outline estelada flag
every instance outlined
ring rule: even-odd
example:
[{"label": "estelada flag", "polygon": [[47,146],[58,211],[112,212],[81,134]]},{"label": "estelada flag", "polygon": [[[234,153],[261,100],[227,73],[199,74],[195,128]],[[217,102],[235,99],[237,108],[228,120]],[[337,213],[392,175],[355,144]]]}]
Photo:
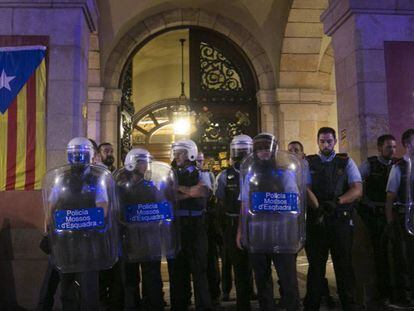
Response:
[{"label": "estelada flag", "polygon": [[41,181],[45,173],[46,167],[45,132],[46,72],[45,58],[46,46],[18,46],[16,47],[0,47],[0,191],[9,190],[32,190],[41,188]]}]

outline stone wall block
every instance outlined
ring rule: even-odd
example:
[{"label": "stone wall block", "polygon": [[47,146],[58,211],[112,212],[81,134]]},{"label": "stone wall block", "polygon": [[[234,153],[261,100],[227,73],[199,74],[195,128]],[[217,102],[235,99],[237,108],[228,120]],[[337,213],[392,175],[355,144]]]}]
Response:
[{"label": "stone wall block", "polygon": [[250,37],[245,43],[242,47],[243,51],[244,49],[247,55],[250,59],[253,59],[260,55],[266,53],[258,42],[254,37]]},{"label": "stone wall block", "polygon": [[89,52],[88,63],[88,68],[91,69],[100,69],[100,53],[96,51],[91,51]]},{"label": "stone wall block", "polygon": [[128,35],[135,41],[137,42],[137,43],[142,41],[150,35],[150,32],[147,26],[142,22],[137,24],[128,31]]},{"label": "stone wall block", "polygon": [[13,9],[3,8],[0,11],[0,35],[12,35],[12,30],[13,22],[12,24],[13,18]]},{"label": "stone wall block", "polygon": [[191,8],[186,8],[182,9],[182,24],[185,25],[197,25],[199,21],[200,10]]},{"label": "stone wall block", "polygon": [[213,28],[214,25],[216,21],[217,15],[217,14],[201,10],[199,14],[199,25],[202,26],[209,28]]},{"label": "stone wall block", "polygon": [[50,43],[56,45],[82,45],[79,35],[73,35],[76,34],[82,34],[84,16],[81,10],[75,8],[71,9],[67,8],[64,10],[20,8],[13,10],[13,34],[24,35],[50,35],[51,38]]},{"label": "stone wall block", "polygon": [[90,69],[92,70],[88,70],[88,86],[100,86],[101,82],[100,73],[100,69]]},{"label": "stone wall block", "polygon": [[292,8],[289,13],[288,22],[300,22],[319,23],[320,21],[320,15],[322,14],[323,10],[317,9],[311,9],[313,10],[305,9],[296,9]]},{"label": "stone wall block", "polygon": [[238,23],[233,23],[232,27],[229,34],[229,38],[235,42],[238,46],[242,46],[248,41],[251,36],[249,32],[248,32]]},{"label": "stone wall block", "polygon": [[283,71],[316,71],[318,66],[319,54],[281,54],[280,70]]},{"label": "stone wall block", "polygon": [[228,19],[220,15],[218,15],[216,21],[215,26],[214,24],[214,29],[219,32],[226,36],[229,36],[230,32],[236,27],[235,23]]},{"label": "stone wall block", "polygon": [[320,51],[321,43],[322,39],[320,38],[285,38],[283,41],[282,53],[286,53],[307,54],[312,54],[319,53]]},{"label": "stone wall block", "polygon": [[144,20],[144,22],[147,27],[150,31],[152,33],[157,33],[157,32],[166,28],[166,24],[164,19],[162,15],[160,14],[156,15],[154,15]]},{"label": "stone wall block", "polygon": [[357,51],[358,76],[358,81],[377,82],[381,82],[386,81],[385,61],[384,54],[384,50],[361,50]]},{"label": "stone wall block", "polygon": [[56,80],[80,80],[81,63],[81,59],[79,56],[81,53],[80,48],[72,46],[55,46],[50,49],[49,58],[49,65],[48,78]]},{"label": "stone wall block", "polygon": [[64,114],[68,115],[79,114],[81,109],[78,104],[80,97],[80,91],[83,86],[85,86],[78,81],[64,80],[59,80],[49,79],[48,83],[47,114],[49,119],[49,115],[58,114]]},{"label": "stone wall block", "polygon": [[89,47],[90,51],[98,51],[100,50],[99,45],[99,37],[97,32],[93,32],[95,33],[91,33],[89,39]]},{"label": "stone wall block", "polygon": [[259,85],[260,89],[274,89],[275,87],[275,82],[274,73],[272,72],[265,72],[259,75],[258,76]]},{"label": "stone wall block", "polygon": [[252,62],[253,66],[255,69],[257,75],[261,75],[262,73],[269,72],[273,72],[273,68],[267,56],[268,55],[264,53],[254,58]]},{"label": "stone wall block", "polygon": [[292,8],[299,9],[326,9],[328,6],[328,0],[294,0],[292,6]]},{"label": "stone wall block", "polygon": [[52,147],[48,147],[47,150],[46,158],[47,162],[47,168],[49,169],[57,167],[62,165],[63,164],[67,163],[66,145],[71,140],[64,141],[64,139],[62,139],[60,147],[60,149],[52,149]]},{"label": "stone wall block", "polygon": [[183,21],[182,17],[182,13],[181,9],[175,9],[173,10],[167,11],[162,13],[166,24],[166,27],[171,27],[178,26],[182,25],[182,21]]},{"label": "stone wall block", "polygon": [[356,83],[357,83],[357,61],[356,52],[352,52],[352,53],[348,55],[345,59],[345,80],[346,78],[345,84],[345,88],[348,88],[352,86]]},{"label": "stone wall block", "polygon": [[309,37],[320,38],[323,32],[323,27],[322,23],[307,23],[299,22],[301,23],[288,22],[286,26],[285,33],[285,37],[297,37],[302,38],[306,37],[307,38]]},{"label": "stone wall block", "polygon": [[300,100],[300,89],[298,88],[288,88],[282,89],[284,88],[278,88],[276,91],[276,98],[277,102],[281,103],[288,102],[297,102],[297,104]]},{"label": "stone wall block", "polygon": [[386,88],[386,82],[365,82],[359,87],[363,87],[364,102],[365,113],[376,114],[388,114],[388,104]]}]

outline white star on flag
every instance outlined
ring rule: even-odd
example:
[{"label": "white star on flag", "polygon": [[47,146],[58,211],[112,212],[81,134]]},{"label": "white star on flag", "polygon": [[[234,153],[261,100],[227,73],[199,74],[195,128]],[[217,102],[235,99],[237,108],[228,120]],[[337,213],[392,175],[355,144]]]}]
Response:
[{"label": "white star on flag", "polygon": [[5,88],[11,91],[10,84],[10,83],[14,78],[15,80],[15,76],[7,76],[3,68],[0,78],[0,91],[3,88]]}]

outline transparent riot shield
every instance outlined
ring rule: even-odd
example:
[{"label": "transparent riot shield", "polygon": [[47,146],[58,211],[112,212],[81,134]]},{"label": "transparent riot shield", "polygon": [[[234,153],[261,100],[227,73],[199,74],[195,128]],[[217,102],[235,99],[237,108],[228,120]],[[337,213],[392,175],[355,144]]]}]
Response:
[{"label": "transparent riot shield", "polygon": [[267,159],[260,159],[255,155],[251,155],[243,161],[241,168],[242,232],[242,244],[252,253],[297,253],[303,246],[305,239],[305,186],[301,161],[293,154],[278,150],[275,155]]},{"label": "transparent riot shield", "polygon": [[407,157],[406,160],[406,166],[405,164],[406,171],[402,173],[402,181],[404,182],[403,186],[405,189],[406,196],[405,201],[405,222],[407,231],[412,235],[414,235],[414,205],[413,201],[414,195],[414,169],[412,166],[414,163],[414,157]]},{"label": "transparent riot shield", "polygon": [[48,171],[43,181],[43,198],[45,213],[45,219],[51,247],[51,260],[58,269],[64,273],[69,273],[102,270],[111,268],[118,259],[118,240],[116,216],[117,206],[117,200],[115,196],[115,185],[111,173],[104,168],[92,165],[66,165],[61,167]]},{"label": "transparent riot shield", "polygon": [[179,238],[174,215],[176,187],[176,180],[175,175],[170,166],[162,162],[154,161],[146,165],[145,172],[138,165],[133,168],[123,168],[116,172],[115,176],[120,207],[119,219],[121,230],[121,238],[123,250],[123,256],[130,262],[159,260],[163,257],[170,258],[174,258],[179,249]]}]

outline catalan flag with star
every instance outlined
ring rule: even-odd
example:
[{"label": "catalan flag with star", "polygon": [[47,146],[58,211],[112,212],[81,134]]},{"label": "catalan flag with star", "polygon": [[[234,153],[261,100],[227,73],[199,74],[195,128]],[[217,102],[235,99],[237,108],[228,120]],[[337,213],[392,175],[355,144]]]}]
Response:
[{"label": "catalan flag with star", "polygon": [[0,47],[0,191],[11,190],[31,190],[40,189],[41,181],[46,169],[45,133],[46,71],[45,59],[46,47],[42,46],[18,46],[16,47]]}]

